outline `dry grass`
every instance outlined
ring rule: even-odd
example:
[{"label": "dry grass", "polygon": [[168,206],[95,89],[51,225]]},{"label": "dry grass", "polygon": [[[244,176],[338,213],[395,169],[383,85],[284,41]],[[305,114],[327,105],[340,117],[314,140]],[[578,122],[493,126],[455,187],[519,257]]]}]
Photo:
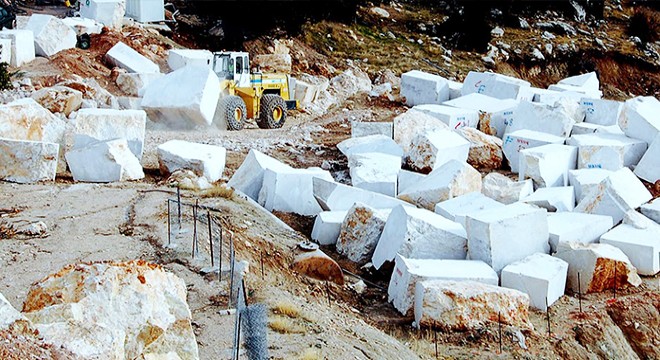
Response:
[{"label": "dry grass", "polygon": [[271,309],[274,314],[279,315],[283,315],[288,317],[294,319],[300,318],[310,323],[314,323],[318,320],[314,316],[304,311],[297,305],[287,300],[281,300],[274,305]]},{"label": "dry grass", "polygon": [[234,194],[234,190],[231,188],[224,185],[218,185],[206,190],[202,192],[201,196],[204,198],[220,198],[231,199]]},{"label": "dry grass", "polygon": [[322,358],[317,349],[311,348],[307,348],[306,350],[299,355],[298,359],[301,360],[315,360],[322,359]]},{"label": "dry grass", "polygon": [[269,322],[269,326],[273,331],[284,334],[305,334],[305,329],[301,326],[297,324],[289,318],[277,315],[272,317]]}]

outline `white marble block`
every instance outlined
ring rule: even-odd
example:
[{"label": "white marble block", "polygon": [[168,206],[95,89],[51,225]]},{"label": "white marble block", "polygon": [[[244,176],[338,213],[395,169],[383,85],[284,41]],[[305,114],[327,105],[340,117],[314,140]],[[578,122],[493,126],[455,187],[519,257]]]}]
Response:
[{"label": "white marble block", "polygon": [[577,148],[573,146],[553,144],[549,144],[534,148],[522,150],[520,153],[519,176],[520,180],[524,180],[529,178],[533,180],[535,187],[543,187],[566,186],[568,183],[568,171],[576,168],[577,160]]},{"label": "white marble block", "polygon": [[506,266],[502,271],[501,276],[502,287],[515,289],[527,294],[530,298],[530,305],[535,308],[544,311],[563,295],[565,287],[568,269],[568,263],[558,258],[545,254],[537,253],[529,256],[519,261]]},{"label": "white marble block", "polygon": [[600,236],[610,230],[613,226],[613,222],[612,217],[603,215],[597,215],[572,212],[557,212],[548,215],[549,242],[552,253],[556,252],[560,244],[565,243],[578,243],[583,244],[598,243]]}]

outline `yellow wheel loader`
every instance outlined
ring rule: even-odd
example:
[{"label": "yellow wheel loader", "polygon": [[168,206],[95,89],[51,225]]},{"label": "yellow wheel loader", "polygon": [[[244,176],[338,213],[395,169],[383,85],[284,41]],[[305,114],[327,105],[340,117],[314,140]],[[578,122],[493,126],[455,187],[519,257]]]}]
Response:
[{"label": "yellow wheel loader", "polygon": [[293,89],[295,89],[295,79],[285,74],[264,74],[260,72],[251,73],[248,52],[215,52],[213,58],[213,69],[221,81],[221,95],[218,105],[217,113],[227,124],[228,130],[242,130],[246,119],[255,119],[259,127],[263,129],[281,128],[285,122],[288,109],[298,109],[298,103],[293,98]]}]

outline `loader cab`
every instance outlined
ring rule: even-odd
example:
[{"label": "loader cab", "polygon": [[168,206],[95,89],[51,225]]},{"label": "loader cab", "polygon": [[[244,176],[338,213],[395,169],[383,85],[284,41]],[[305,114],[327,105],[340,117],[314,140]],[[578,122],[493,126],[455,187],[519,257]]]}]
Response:
[{"label": "loader cab", "polygon": [[242,88],[249,87],[251,86],[250,79],[250,69],[249,56],[247,52],[219,52],[214,53],[213,64],[213,69],[214,71],[220,79],[233,80],[237,87]]}]

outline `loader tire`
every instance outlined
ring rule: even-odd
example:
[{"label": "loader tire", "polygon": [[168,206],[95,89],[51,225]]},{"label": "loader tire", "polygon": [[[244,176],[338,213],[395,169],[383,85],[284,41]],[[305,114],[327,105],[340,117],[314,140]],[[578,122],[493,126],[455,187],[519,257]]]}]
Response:
[{"label": "loader tire", "polygon": [[257,120],[258,126],[263,129],[272,129],[281,128],[285,122],[287,114],[287,104],[281,96],[272,94],[268,94],[262,96],[261,102],[261,106],[259,118]]},{"label": "loader tire", "polygon": [[246,119],[246,115],[247,111],[246,106],[243,100],[238,96],[227,96],[221,100],[220,105],[220,113],[224,118],[227,124],[228,130],[242,130]]}]

